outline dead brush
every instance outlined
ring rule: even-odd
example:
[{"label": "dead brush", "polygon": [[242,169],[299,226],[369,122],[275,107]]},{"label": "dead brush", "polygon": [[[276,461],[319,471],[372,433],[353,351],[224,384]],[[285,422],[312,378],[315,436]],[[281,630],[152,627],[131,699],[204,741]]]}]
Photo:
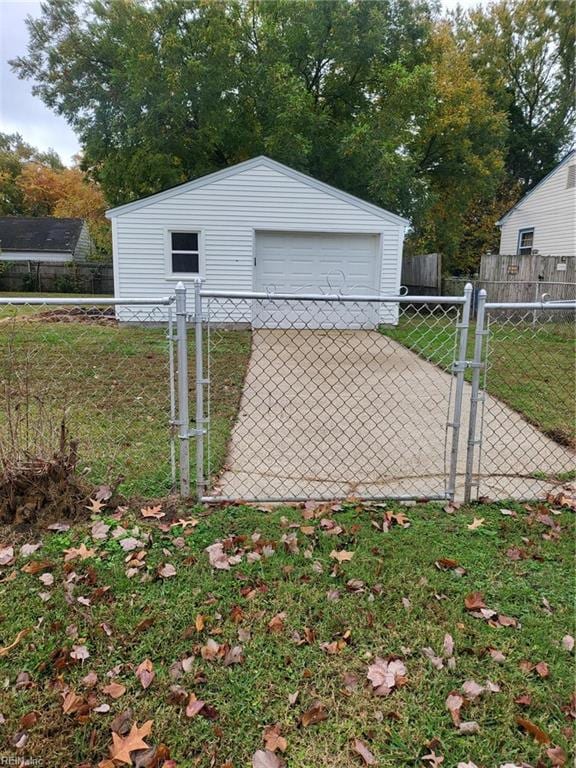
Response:
[{"label": "dead brush", "polygon": [[75,518],[83,507],[88,494],[85,480],[77,473],[78,443],[68,437],[65,407],[54,408],[45,403],[41,397],[33,392],[33,382],[28,365],[23,366],[7,365],[8,374],[2,383],[2,397],[5,406],[0,416],[0,522],[14,525],[42,523],[61,518]]},{"label": "dead brush", "polygon": [[17,525],[31,524],[64,518],[71,519],[77,517],[79,510],[83,508],[88,494],[82,478],[76,473],[77,461],[77,443],[68,438],[64,420],[61,424],[58,448],[51,455],[29,454],[13,458],[3,455],[0,460],[1,464],[0,483],[0,522]]}]

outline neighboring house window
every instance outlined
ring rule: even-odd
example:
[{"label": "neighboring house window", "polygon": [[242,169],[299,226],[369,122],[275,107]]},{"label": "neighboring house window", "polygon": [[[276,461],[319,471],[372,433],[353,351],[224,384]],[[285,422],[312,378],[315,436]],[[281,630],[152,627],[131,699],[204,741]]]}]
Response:
[{"label": "neighboring house window", "polygon": [[523,229],[519,231],[517,254],[520,255],[531,255],[533,247],[534,239],[534,229],[532,228],[530,229]]},{"label": "neighboring house window", "polygon": [[200,252],[199,248],[200,232],[171,231],[168,233],[169,241],[170,271],[174,274],[199,274],[200,270]]}]

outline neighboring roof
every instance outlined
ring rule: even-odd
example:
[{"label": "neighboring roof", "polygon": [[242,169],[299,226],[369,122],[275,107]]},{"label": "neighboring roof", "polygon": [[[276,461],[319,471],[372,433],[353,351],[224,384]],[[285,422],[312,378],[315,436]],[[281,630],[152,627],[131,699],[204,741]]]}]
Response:
[{"label": "neighboring roof", "polygon": [[545,176],[513,206],[496,222],[496,226],[501,226],[504,221],[529,197],[547,180],[553,175],[572,158],[576,155],[576,149],[573,149],[568,152],[552,170]]},{"label": "neighboring roof", "polygon": [[0,249],[4,251],[57,252],[74,253],[83,225],[83,219],[79,218],[31,217],[0,217]]},{"label": "neighboring roof", "polygon": [[116,207],[107,211],[105,216],[112,218],[130,211],[138,209],[154,203],[232,176],[258,166],[265,166],[298,180],[313,188],[317,189],[386,220],[405,226],[409,225],[409,220],[345,192],[265,156],[259,156],[250,160],[242,162],[224,169],[170,188],[165,190]]}]

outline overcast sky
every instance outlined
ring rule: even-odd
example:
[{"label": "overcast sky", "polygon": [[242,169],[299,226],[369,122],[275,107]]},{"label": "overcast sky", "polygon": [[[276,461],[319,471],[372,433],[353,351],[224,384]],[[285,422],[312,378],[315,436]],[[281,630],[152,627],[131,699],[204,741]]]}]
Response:
[{"label": "overcast sky", "polygon": [[[9,133],[19,132],[27,142],[43,150],[54,148],[66,163],[70,163],[73,155],[80,149],[76,136],[63,118],[50,111],[39,98],[32,95],[30,81],[20,81],[11,70],[7,61],[25,53],[27,48],[27,32],[25,21],[26,15],[39,16],[41,11],[39,2],[32,0],[0,0],[0,130]],[[443,8],[453,9],[459,4],[465,8],[478,4],[479,0],[442,0]]]}]

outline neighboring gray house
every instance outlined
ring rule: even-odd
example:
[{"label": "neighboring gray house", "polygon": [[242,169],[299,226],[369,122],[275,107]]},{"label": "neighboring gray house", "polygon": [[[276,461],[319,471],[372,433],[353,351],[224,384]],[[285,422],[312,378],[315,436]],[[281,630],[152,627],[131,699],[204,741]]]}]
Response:
[{"label": "neighboring gray house", "polygon": [[499,254],[524,256],[537,253],[543,256],[576,257],[576,150],[571,150],[557,166],[500,219],[497,224],[501,229]]},{"label": "neighboring gray house", "polygon": [[[112,224],[115,294],[124,297],[155,297],[171,294],[177,282],[202,277],[210,290],[332,293],[340,290],[366,294],[395,294],[399,291],[403,243],[407,220],[266,157],[261,156],[142,199],[114,208],[106,213]],[[302,312],[308,326],[320,325],[322,312],[318,306],[270,308],[270,314],[280,311],[287,323],[303,323]],[[343,321],[353,325],[358,319],[351,316]],[[378,312],[371,304],[365,311]],[[316,311],[319,317],[308,317]],[[359,309],[351,307],[350,314]]]},{"label": "neighboring gray house", "polygon": [[78,218],[33,217],[0,217],[0,261],[56,263],[77,262],[85,261],[91,254],[93,247],[86,222]]}]

